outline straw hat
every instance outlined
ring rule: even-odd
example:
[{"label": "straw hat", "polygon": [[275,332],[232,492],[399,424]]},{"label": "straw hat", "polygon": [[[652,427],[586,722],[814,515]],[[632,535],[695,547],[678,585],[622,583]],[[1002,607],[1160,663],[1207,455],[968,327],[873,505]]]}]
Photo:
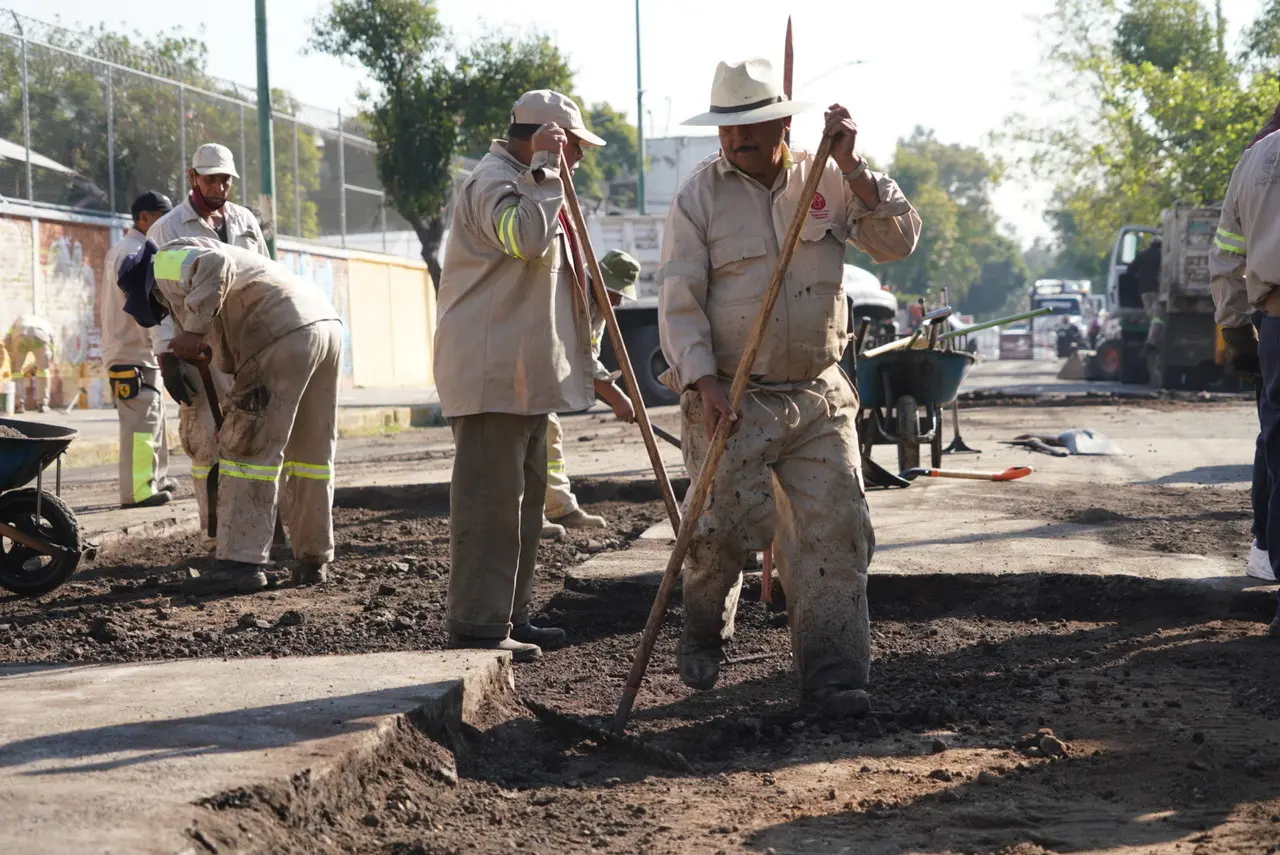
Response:
[{"label": "straw hat", "polygon": [[716,70],[712,86],[709,111],[686,120],[681,124],[695,126],[716,126],[743,125],[771,121],[799,114],[812,108],[813,104],[791,101],[785,96],[782,83],[768,60],[763,58],[753,58],[736,63],[720,62]]}]

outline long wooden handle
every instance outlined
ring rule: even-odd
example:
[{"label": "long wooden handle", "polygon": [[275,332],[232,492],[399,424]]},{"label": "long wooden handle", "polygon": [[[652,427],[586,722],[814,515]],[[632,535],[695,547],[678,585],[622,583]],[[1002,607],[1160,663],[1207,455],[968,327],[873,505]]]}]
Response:
[{"label": "long wooden handle", "polygon": [[[652,607],[621,699],[613,721],[613,732],[620,735],[624,732],[663,620],[671,592],[691,543],[698,520],[704,508],[716,470],[725,450],[733,422],[726,418],[720,418],[705,459],[687,496],[686,512]],[[740,409],[750,371],[756,359],[793,255],[833,144],[833,138],[824,134],[801,192],[793,219],[780,248],[780,254],[736,370],[730,393],[730,403],[735,412]]]},{"label": "long wooden handle", "polygon": [[567,160],[562,155],[561,170],[567,204],[580,251],[584,256],[597,304],[604,317],[606,328],[635,410],[640,429],[673,529],[680,530],[681,516],[678,502],[661,458],[651,424],[609,295],[590,240]]}]

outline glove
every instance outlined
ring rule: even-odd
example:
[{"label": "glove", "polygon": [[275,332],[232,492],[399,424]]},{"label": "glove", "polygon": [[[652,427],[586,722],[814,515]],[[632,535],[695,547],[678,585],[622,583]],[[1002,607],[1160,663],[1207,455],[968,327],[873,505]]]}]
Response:
[{"label": "glove", "polygon": [[177,403],[190,405],[194,403],[193,393],[197,392],[196,388],[184,374],[181,367],[181,361],[175,353],[167,352],[157,356],[164,387]]},{"label": "glove", "polygon": [[1227,347],[1226,362],[1234,373],[1245,375],[1261,375],[1258,351],[1258,343],[1255,328],[1251,325],[1236,327],[1223,327],[1223,337]]}]

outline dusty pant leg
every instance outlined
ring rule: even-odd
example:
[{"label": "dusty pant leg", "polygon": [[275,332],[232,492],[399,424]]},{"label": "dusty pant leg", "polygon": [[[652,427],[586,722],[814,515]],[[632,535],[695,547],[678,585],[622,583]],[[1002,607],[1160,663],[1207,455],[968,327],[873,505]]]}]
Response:
[{"label": "dusty pant leg", "polygon": [[37,405],[48,406],[50,399],[50,368],[52,360],[52,350],[48,343],[43,343],[32,349],[36,364]]},{"label": "dusty pant leg", "polygon": [[269,345],[236,372],[230,397],[224,405],[224,418],[218,444],[218,513],[217,558],[257,564],[267,564],[275,524],[279,486],[285,449],[292,433],[303,394],[322,356],[313,325],[296,330]]},{"label": "dusty pant leg", "polygon": [[326,321],[312,326],[319,361],[302,394],[294,424],[284,451],[280,513],[289,531],[294,559],[321,564],[333,561],[334,551],[332,512],[334,489],[334,462],[337,438],[338,389],[342,354],[341,326],[339,321]]},{"label": "dusty pant leg", "polygon": [[546,479],[547,483],[544,506],[545,515],[550,519],[567,515],[578,509],[578,504],[571,488],[571,482],[567,475],[563,447],[562,427],[558,416],[553,413],[548,415],[548,423],[546,439],[547,456]]},{"label": "dusty pant leg", "polygon": [[537,552],[541,539],[543,508],[542,500],[546,493],[548,431],[545,418],[533,425],[527,443],[523,467],[524,483],[520,514],[520,549],[511,622],[516,625],[528,622],[530,605],[534,587]]},{"label": "dusty pant leg", "polygon": [[[191,460],[191,475],[200,518],[200,531],[205,547],[211,547],[214,543],[208,536],[208,476],[217,454],[215,435],[216,427],[198,371],[194,366],[183,363],[180,370],[189,382],[188,389],[192,403],[179,405],[179,437],[183,449]],[[215,373],[215,386],[218,379]]]},{"label": "dusty pant leg", "polygon": [[[509,634],[521,559],[522,531],[528,508],[522,506],[531,440],[538,431],[545,431],[545,416],[525,416],[497,413],[482,413],[450,419],[456,448],[450,488],[451,562],[448,595],[448,626],[450,633],[470,638],[505,638]],[[531,504],[537,509],[540,535],[541,510],[537,494]]]},{"label": "dusty pant leg", "polygon": [[155,428],[156,456],[155,482],[159,485],[163,485],[168,476],[169,450],[167,412],[158,369],[149,369],[145,376],[150,376],[154,379],[148,382],[156,388],[157,416]]},{"label": "dusty pant leg", "polygon": [[[683,573],[684,625],[681,646],[682,653],[703,653],[716,656],[733,634],[736,611],[742,582],[742,569],[747,550],[765,548],[772,538],[773,505],[767,462],[780,432],[773,414],[753,399],[744,399],[742,427],[728,442],[692,540]],[[702,425],[700,396],[695,392],[686,392],[681,399],[683,455],[691,479],[695,480],[710,446]]]},{"label": "dusty pant leg", "polygon": [[859,479],[860,464],[855,425],[856,408],[848,405],[849,395],[833,401],[813,394],[793,393],[802,414],[801,424],[774,467],[774,494],[777,502],[778,546],[775,556],[786,590],[794,659],[805,693],[825,687],[860,688],[868,684],[870,664],[870,636],[867,591],[867,573],[874,542],[869,511]]},{"label": "dusty pant leg", "polygon": [[135,397],[125,399],[115,398],[120,430],[119,492],[121,504],[132,504],[146,500],[158,491],[160,479],[164,477],[160,454],[165,450],[162,397],[156,385],[158,371],[142,368],[140,378],[140,389]]}]

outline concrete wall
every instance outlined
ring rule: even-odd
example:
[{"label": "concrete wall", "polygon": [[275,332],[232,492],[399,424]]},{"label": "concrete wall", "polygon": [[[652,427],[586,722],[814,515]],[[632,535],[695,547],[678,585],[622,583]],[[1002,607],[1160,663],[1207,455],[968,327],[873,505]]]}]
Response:
[{"label": "concrete wall", "polygon": [[[129,224],[124,219],[89,217],[0,201],[0,339],[19,315],[33,311],[49,319],[57,334],[52,405],[64,407],[81,388],[87,392],[78,407],[111,407],[101,354],[100,294],[106,252]],[[277,261],[318,287],[331,300],[344,323],[343,388],[423,387],[432,384],[431,356],[435,322],[435,295],[425,263],[282,238],[277,241]],[[8,381],[6,360],[0,356],[0,384]]]}]

